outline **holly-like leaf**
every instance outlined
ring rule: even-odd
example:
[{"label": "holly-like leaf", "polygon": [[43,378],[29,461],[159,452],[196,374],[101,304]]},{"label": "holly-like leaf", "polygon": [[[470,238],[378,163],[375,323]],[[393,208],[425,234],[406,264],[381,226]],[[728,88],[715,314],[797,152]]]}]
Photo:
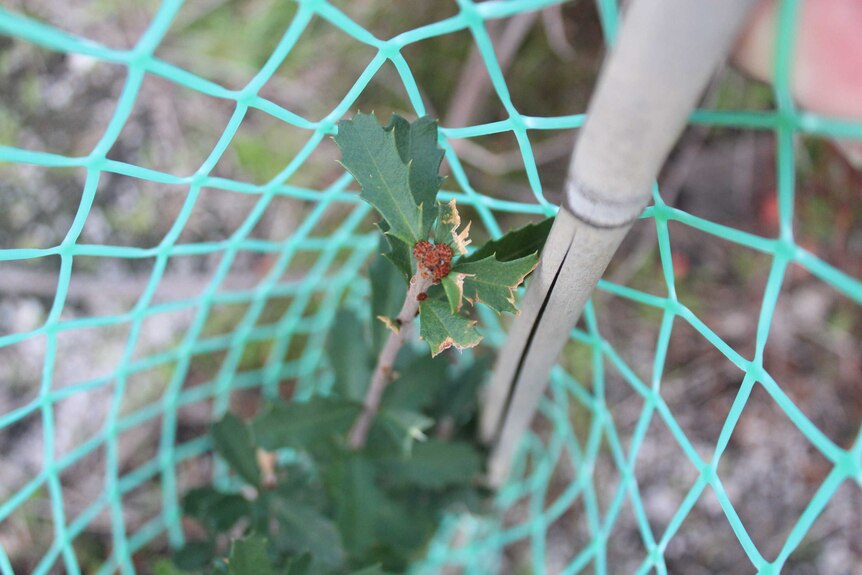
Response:
[{"label": "holly-like leaf", "polygon": [[[337,313],[327,341],[327,351],[335,376],[333,391],[341,397],[357,401],[362,401],[371,376],[370,354],[371,352],[364,322],[360,320],[356,312],[346,309],[340,309]],[[387,262],[383,261],[384,265],[391,267]]]},{"label": "holly-like leaf", "polygon": [[508,232],[499,239],[489,241],[471,254],[460,259],[459,263],[473,262],[481,260],[493,255],[498,261],[506,262],[522,258],[541,251],[544,245],[554,221],[554,218],[548,218],[540,222],[529,224],[521,228]]},{"label": "holly-like leaf", "polygon": [[470,443],[459,441],[441,441],[434,438],[415,446],[410,457],[405,459],[392,457],[384,462],[383,469],[388,480],[402,482],[413,487],[423,487],[433,489],[442,488],[452,485],[469,483],[480,472],[482,459],[480,454]]},{"label": "holly-like leaf", "polygon": [[476,322],[457,314],[452,314],[449,304],[445,301],[435,298],[429,297],[420,304],[420,336],[430,345],[432,357],[451,347],[463,349],[476,346],[482,338],[475,327]]},{"label": "holly-like leaf", "polygon": [[378,122],[373,113],[368,115],[359,113],[353,119],[340,121],[338,125],[338,134],[333,138],[342,152],[341,163],[353,176],[361,187],[360,197],[373,206],[389,224],[388,233],[411,246],[424,237],[422,209],[418,206],[411,191],[408,165],[403,162],[399,153],[394,128],[385,129]]},{"label": "holly-like leaf", "polygon": [[538,264],[537,254],[533,254],[514,260],[502,262],[491,256],[478,261],[458,262],[453,268],[452,273],[465,274],[464,283],[464,297],[473,304],[480,302],[500,313],[504,312],[517,313],[517,309],[515,305],[515,289]]},{"label": "holly-like leaf", "polygon": [[315,397],[306,402],[282,403],[274,404],[251,422],[255,437],[261,447],[270,451],[286,447],[305,449],[312,449],[332,438],[346,433],[361,410],[361,405],[350,401],[333,398]]},{"label": "holly-like leaf", "polygon": [[423,238],[426,237],[437,216],[436,196],[443,180],[438,174],[444,152],[437,145],[438,128],[436,120],[428,116],[424,116],[411,123],[397,115],[393,115],[386,129],[393,129],[399,154],[403,163],[409,165],[409,176],[410,188],[416,204],[422,206]]},{"label": "holly-like leaf", "polygon": [[263,537],[253,535],[243,539],[236,539],[232,542],[230,555],[228,563],[231,575],[274,575],[273,567],[267,554],[266,541]]},{"label": "holly-like leaf", "polygon": [[261,473],[256,458],[256,449],[249,429],[238,417],[228,412],[220,421],[212,425],[211,434],[216,452],[224,458],[228,465],[250,484],[256,486],[260,484]]}]

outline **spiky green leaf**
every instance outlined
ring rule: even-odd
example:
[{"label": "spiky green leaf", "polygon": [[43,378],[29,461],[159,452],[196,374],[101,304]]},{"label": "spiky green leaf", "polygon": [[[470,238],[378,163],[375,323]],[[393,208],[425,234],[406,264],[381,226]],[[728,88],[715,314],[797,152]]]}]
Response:
[{"label": "spiky green leaf", "polygon": [[462,263],[478,261],[494,255],[498,261],[506,262],[522,258],[535,253],[541,253],[555,218],[548,218],[540,222],[529,224],[521,228],[508,232],[499,239],[489,241],[470,255],[463,257],[458,261]]},{"label": "spiky green leaf", "polygon": [[361,186],[360,196],[377,210],[389,225],[388,233],[411,245],[423,238],[423,221],[422,210],[417,204],[410,188],[410,177],[408,165],[403,162],[399,153],[394,128],[386,129],[379,124],[374,114],[359,114],[350,120],[344,120],[338,123],[338,134],[333,138],[342,152],[341,163],[353,176]]},{"label": "spiky green leaf", "polygon": [[381,220],[377,225],[383,233],[386,245],[381,244],[380,252],[384,258],[390,262],[401,274],[405,283],[407,283],[412,275],[412,247],[399,239],[387,233],[389,230],[389,226],[385,221]]},{"label": "spiky green leaf", "polygon": [[493,255],[478,261],[458,262],[453,268],[452,273],[465,274],[464,281],[464,297],[473,304],[480,302],[500,313],[504,312],[517,313],[517,309],[515,305],[515,289],[536,266],[538,262],[538,254],[533,254],[514,260],[502,262],[496,259]]},{"label": "spiky green leaf", "polygon": [[430,346],[433,357],[450,347],[462,349],[476,346],[482,339],[475,327],[476,322],[457,314],[452,314],[449,304],[445,301],[435,298],[429,297],[420,304],[420,335]]},{"label": "spiky green leaf", "polygon": [[443,180],[438,174],[444,151],[437,145],[438,128],[436,120],[428,116],[424,116],[411,123],[397,115],[393,115],[387,128],[393,129],[399,154],[403,163],[409,165],[409,176],[410,188],[416,204],[422,206],[423,231],[426,236],[437,216],[436,196]]}]

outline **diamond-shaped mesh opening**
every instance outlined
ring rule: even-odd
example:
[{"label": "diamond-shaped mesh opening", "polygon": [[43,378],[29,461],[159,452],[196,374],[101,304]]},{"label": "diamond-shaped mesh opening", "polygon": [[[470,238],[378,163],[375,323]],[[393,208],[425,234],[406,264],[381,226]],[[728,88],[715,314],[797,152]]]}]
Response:
[{"label": "diamond-shaped mesh opening", "polygon": [[694,575],[705,575],[715,573],[754,573],[755,570],[727,520],[713,490],[706,486],[668,543],[663,555],[664,564],[668,573],[690,573]]},{"label": "diamond-shaped mesh opening", "polygon": [[521,113],[539,116],[577,114],[584,112],[596,81],[605,48],[604,39],[596,3],[578,2],[551,7],[541,12],[521,14],[508,19],[493,23],[498,56],[502,66],[506,65],[506,56],[513,52],[505,72],[510,81],[512,102]]},{"label": "diamond-shaped mesh opening", "polygon": [[186,244],[223,241],[228,239],[240,226],[259,199],[258,193],[245,193],[212,187],[202,187],[198,193],[197,199],[177,241],[179,245]]},{"label": "diamond-shaped mesh opening", "polygon": [[[278,116],[288,121],[300,125],[325,118],[336,107],[351,99],[348,95],[353,88],[355,82],[365,74],[374,72],[376,49],[346,35],[337,27],[319,17],[313,16],[292,49],[273,75],[259,92],[262,97],[287,110],[288,114]],[[379,94],[386,93],[378,90]]]},{"label": "diamond-shaped mesh opening", "polygon": [[99,140],[108,124],[124,77],[124,70],[118,66],[84,54],[62,54],[19,39],[7,39],[4,49],[7,79],[0,90],[4,103],[0,116],[0,144],[72,156],[85,156]]},{"label": "diamond-shaped mesh opening", "polygon": [[[440,116],[446,158],[443,200],[456,196],[479,241],[553,212],[561,197],[571,144],[593,86],[604,44],[616,35],[619,15],[614,2],[373,3],[318,0],[295,2],[119,4],[97,8],[39,2],[0,11],[0,92],[9,105],[0,112],[0,377],[0,454],[15,465],[0,466],[0,572],[144,572],[149,558],[183,542],[178,500],[185,489],[212,480],[206,423],[229,407],[249,415],[263,396],[306,397],[326,382],[323,343],[342,300],[362,302],[368,289],[357,279],[377,245],[372,216],[335,160],[331,136],[337,121],[357,110]],[[858,533],[858,345],[862,296],[856,202],[859,179],[826,139],[862,139],[860,124],[794,110],[781,82],[774,91],[728,70],[717,76],[659,180],[661,190],[619,252],[555,370],[552,386],[491,519],[455,518],[428,552],[429,564],[460,564],[467,572],[660,573],[815,571],[833,573],[859,563]],[[499,347],[510,321],[479,310],[490,344]],[[99,486],[78,499],[77,469],[100,467]],[[84,401],[101,409],[81,436],[71,419]],[[790,38],[794,19],[785,15],[780,24]]]},{"label": "diamond-shaped mesh opening", "polygon": [[269,182],[284,170],[308,141],[312,133],[307,130],[293,126],[259,110],[250,109],[247,113],[219,162],[212,172],[213,176],[245,181],[259,185]]},{"label": "diamond-shaped mesh opening", "polygon": [[[469,30],[460,30],[444,36],[437,35],[411,43],[402,49],[403,56],[415,81],[422,87],[422,99],[428,109],[436,111],[442,125],[451,128],[460,128],[495,121],[506,117],[505,110],[494,90],[492,81],[485,63],[479,54]],[[426,54],[436,54],[433,60],[428,58]]]},{"label": "diamond-shaped mesh opening", "polygon": [[373,111],[381,121],[387,121],[394,112],[402,115],[409,114],[412,107],[410,103],[410,97],[399,77],[397,68],[392,62],[388,61],[381,65],[350,107],[350,113],[363,112],[367,113]]},{"label": "diamond-shaped mesh opening", "polygon": [[148,24],[156,14],[159,4],[156,0],[116,0],[104,6],[100,6],[98,11],[75,11],[75,17],[70,17],[69,6],[58,5],[50,0],[38,0],[23,2],[13,2],[11,6],[22,11],[23,14],[77,36],[85,37],[111,48],[122,49],[129,49],[133,47],[147,28]]},{"label": "diamond-shaped mesh opening", "polygon": [[[49,249],[61,243],[69,231],[81,201],[85,175],[84,170],[69,168],[57,168],[45,169],[34,166],[26,166],[20,172],[11,168],[11,164],[0,164],[0,232],[0,247],[7,249]],[[38,200],[26,191],[32,185],[44,192]],[[48,262],[55,262],[57,258],[37,258],[31,265],[35,267]],[[28,259],[18,262],[3,262],[25,265]]]},{"label": "diamond-shaped mesh opening", "polygon": [[[2,432],[3,446],[2,458],[18,462],[15,466],[3,466],[1,471],[3,480],[0,486],[4,506],[3,511],[9,513],[19,503],[18,498],[22,497],[25,499],[31,496],[33,491],[39,488],[39,482],[34,480],[44,466],[44,423],[42,411],[34,410],[11,417],[7,413]],[[21,489],[26,485],[30,485],[26,490]]]},{"label": "diamond-shaped mesh opening", "polygon": [[131,328],[127,322],[121,322],[104,326],[84,327],[77,327],[60,331],[55,335],[55,367],[50,371],[52,387],[58,390],[76,384],[100,384],[110,379],[123,363],[125,359],[124,354]]},{"label": "diamond-shaped mesh opening", "polygon": [[79,238],[80,243],[152,248],[158,245],[170,231],[185,204],[189,191],[188,185],[159,183],[119,174],[105,174],[100,179],[96,194],[96,200],[90,210]]},{"label": "diamond-shaped mesh opening", "polygon": [[796,240],[802,246],[835,267],[858,279],[862,277],[862,231],[862,208],[860,204],[862,181],[858,171],[851,166],[833,142],[820,138],[803,138],[803,144],[800,148],[800,163],[799,185],[808,189],[807,193],[798,195],[796,199],[794,224]]},{"label": "diamond-shaped mesh opening", "polygon": [[662,383],[662,397],[676,421],[696,450],[707,462],[712,457],[733,403],[738,394],[745,375],[743,371],[706,340],[688,322],[678,319],[674,323]]},{"label": "diamond-shaped mesh opening", "polygon": [[[30,496],[17,503],[14,509],[6,513],[0,526],[0,543],[6,557],[11,557],[10,563],[15,572],[31,573],[46,555],[53,541],[54,530],[49,508],[45,498],[45,486],[30,492]],[[54,564],[55,558],[47,565]]]},{"label": "diamond-shaped mesh opening", "polygon": [[107,155],[109,159],[178,176],[187,176],[199,168],[212,152],[234,112],[234,107],[226,100],[215,98],[157,76],[146,74],[138,85],[132,77],[127,81],[124,94],[132,94],[129,89],[138,88],[134,93],[135,98],[127,119]]},{"label": "diamond-shaped mesh opening", "polygon": [[627,494],[616,515],[613,527],[607,538],[607,557],[606,561],[607,569],[612,572],[629,573],[636,573],[647,553],[647,549],[644,543],[643,535],[640,531],[632,503]]},{"label": "diamond-shaped mesh opening", "polygon": [[198,308],[198,301],[191,304],[175,308],[170,307],[169,303],[162,307],[156,306],[149,308],[147,313],[138,320],[138,325],[133,344],[134,348],[132,359],[144,361],[153,356],[161,358],[161,354],[172,352],[176,353],[182,334],[189,328],[193,321]]},{"label": "diamond-shaped mesh opening", "polygon": [[697,479],[698,473],[693,463],[680,445],[678,440],[658,413],[654,413],[639,446],[634,470],[637,481],[642,507],[656,541],[660,540],[672,523]]},{"label": "diamond-shaped mesh opening", "polygon": [[[674,282],[678,300],[690,310],[699,320],[743,357],[750,358],[754,356],[757,329],[761,304],[771,265],[771,256],[701,232],[696,229],[674,222],[669,222],[670,243],[672,251]],[[704,288],[709,285],[708,297]]]},{"label": "diamond-shaped mesh opening", "polygon": [[[51,404],[53,421],[58,431],[55,436],[54,447],[55,456],[59,459],[67,457],[74,461],[80,451],[90,451],[91,446],[100,443],[104,428],[111,417],[114,386],[110,384],[95,386],[90,389],[75,389],[73,394],[66,389]],[[87,418],[81,418],[80,413],[87,413]]]},{"label": "diamond-shaped mesh opening", "polygon": [[793,525],[819,486],[831,470],[832,465],[802,434],[759,384],[753,390],[730,438],[730,442],[720,461],[718,469],[724,488],[747,532],[762,555],[769,561],[776,557]]},{"label": "diamond-shaped mesh opening", "polygon": [[778,219],[776,197],[776,176],[773,169],[764,169],[775,165],[776,139],[773,133],[734,129],[709,128],[696,126],[688,129],[664,170],[660,181],[664,201],[688,214],[739,230],[768,237],[777,235]]},{"label": "diamond-shaped mesh opening", "polygon": [[105,257],[101,256],[80,256],[74,259],[65,302],[61,316],[62,320],[72,320],[84,317],[121,316],[134,308],[149,284],[155,265],[155,258],[139,258]]},{"label": "diamond-shaped mesh opening", "polygon": [[105,449],[102,443],[97,441],[91,441],[64,457],[58,457],[64,467],[59,473],[58,477],[64,493],[63,502],[64,513],[70,525],[77,520],[82,520],[86,521],[88,516],[103,497],[105,486]]},{"label": "diamond-shaped mesh opening", "polygon": [[[845,482],[834,493],[826,506],[805,535],[798,543],[798,547],[789,556],[785,565],[788,572],[839,573],[849,568],[851,574],[854,567],[859,565],[862,552],[858,544],[858,534],[862,528],[862,490],[859,485],[851,482]],[[820,510],[820,504],[812,506]]]},{"label": "diamond-shaped mesh opening", "polygon": [[296,4],[279,2],[275,0],[267,0],[244,6],[231,2],[221,2],[205,5],[183,4],[156,50],[156,55],[169,63],[230,89],[240,89],[253,78],[260,68],[267,60],[293,19],[297,9]]},{"label": "diamond-shaped mesh opening", "polygon": [[764,366],[792,403],[832,441],[843,448],[850,448],[857,437],[862,416],[862,398],[859,393],[859,377],[862,361],[859,340],[862,335],[862,313],[854,301],[795,267],[788,270],[788,275],[793,276],[797,271],[805,274],[804,278],[788,278],[776,303],[776,314],[770,337],[764,352]]},{"label": "diamond-shaped mesh opening", "polygon": [[[629,398],[634,399],[633,382],[643,387],[651,381],[662,313],[660,309],[623,297],[619,297],[601,290],[592,300],[597,312],[599,328],[603,338],[612,344],[615,353],[610,362],[607,384],[607,399],[612,410],[614,406],[624,402]],[[625,413],[640,412],[641,408],[639,403],[634,409],[629,408]],[[620,373],[621,369],[625,370],[626,374]],[[626,409],[626,405],[621,405],[621,409]]]},{"label": "diamond-shaped mesh opening", "polygon": [[[0,378],[4,383],[0,388],[0,417],[12,417],[16,411],[33,405],[39,394],[46,352],[47,340],[46,336],[38,334],[26,337],[20,341],[0,347]],[[18,305],[22,308],[32,307],[24,303]]]}]

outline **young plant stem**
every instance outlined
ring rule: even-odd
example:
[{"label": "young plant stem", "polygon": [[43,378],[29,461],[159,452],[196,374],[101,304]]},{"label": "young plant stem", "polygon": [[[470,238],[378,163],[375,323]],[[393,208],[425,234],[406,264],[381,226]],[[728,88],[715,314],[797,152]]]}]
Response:
[{"label": "young plant stem", "polygon": [[411,278],[404,303],[395,321],[397,331],[391,331],[380,354],[368,389],[363,404],[363,409],[352,426],[348,436],[348,445],[355,450],[361,449],[365,445],[372,422],[379,409],[383,394],[394,375],[394,363],[400,349],[410,335],[419,308],[420,298],[433,283],[432,275],[426,270],[421,269]]}]

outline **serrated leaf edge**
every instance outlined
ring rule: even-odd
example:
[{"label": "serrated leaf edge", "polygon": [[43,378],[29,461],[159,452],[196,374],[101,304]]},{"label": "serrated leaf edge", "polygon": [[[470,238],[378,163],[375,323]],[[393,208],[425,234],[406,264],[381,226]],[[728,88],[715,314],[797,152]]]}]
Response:
[{"label": "serrated leaf edge", "polygon": [[[527,272],[520,276],[516,282],[510,286],[506,286],[509,290],[509,297],[506,298],[508,302],[512,305],[515,310],[512,315],[518,316],[520,315],[520,311],[515,304],[515,290],[524,282],[525,278],[533,272],[537,268],[540,261],[538,257],[534,263],[534,264]],[[463,296],[474,308],[477,303],[485,303],[480,297],[471,298],[466,295]],[[488,257],[493,258],[499,263],[511,263],[509,262],[499,262],[496,258],[496,253]],[[520,259],[536,256],[539,252],[536,252]],[[475,274],[460,274],[464,276],[475,277]],[[515,262],[519,260],[511,260]],[[477,262],[469,262],[473,264]]]},{"label": "serrated leaf edge", "polygon": [[[483,336],[478,336],[475,342],[472,342],[466,345],[460,345],[454,341],[451,337],[446,337],[440,344],[436,350],[432,350],[432,358],[435,357],[450,347],[456,348],[459,352],[468,349],[475,347],[481,342]],[[478,323],[474,320],[470,320],[470,327],[474,326]]]}]

